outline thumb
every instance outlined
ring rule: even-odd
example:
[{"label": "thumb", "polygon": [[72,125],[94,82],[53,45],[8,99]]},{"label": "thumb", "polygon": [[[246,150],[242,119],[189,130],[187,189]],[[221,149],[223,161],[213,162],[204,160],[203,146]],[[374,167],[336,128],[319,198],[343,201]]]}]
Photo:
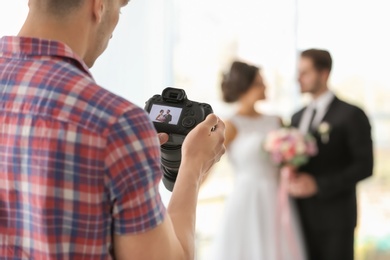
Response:
[{"label": "thumb", "polygon": [[158,137],[160,142],[160,145],[162,145],[167,142],[169,138],[168,134],[164,133],[158,133]]}]

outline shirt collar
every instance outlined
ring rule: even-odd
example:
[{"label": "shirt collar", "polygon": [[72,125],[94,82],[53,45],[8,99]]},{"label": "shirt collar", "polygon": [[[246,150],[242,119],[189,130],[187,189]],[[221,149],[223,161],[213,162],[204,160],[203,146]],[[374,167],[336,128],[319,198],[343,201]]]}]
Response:
[{"label": "shirt collar", "polygon": [[310,105],[314,110],[314,108],[317,110],[325,110],[330,104],[334,98],[335,96],[333,92],[329,90],[328,90],[317,98],[318,99],[313,100],[311,104]]},{"label": "shirt collar", "polygon": [[80,69],[87,74],[92,78],[92,76],[86,64],[82,60],[70,47],[63,43],[58,41],[37,38],[23,37],[5,36],[0,39],[0,57],[11,58],[17,57],[21,59],[26,58],[33,56],[35,58],[40,55],[42,58],[50,56],[55,56],[63,58],[68,59],[75,65]]}]

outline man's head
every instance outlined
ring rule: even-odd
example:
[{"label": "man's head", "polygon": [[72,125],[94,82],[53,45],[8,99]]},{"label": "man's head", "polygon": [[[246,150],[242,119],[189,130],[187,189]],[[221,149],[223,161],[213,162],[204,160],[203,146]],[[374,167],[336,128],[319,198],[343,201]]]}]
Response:
[{"label": "man's head", "polygon": [[26,36],[44,38],[62,41],[71,47],[84,61],[91,68],[95,61],[103,52],[106,48],[119,19],[120,9],[128,4],[129,0],[29,0],[30,12],[25,24],[21,31],[20,36]]},{"label": "man's head", "polygon": [[309,49],[302,52],[300,57],[299,66],[299,75],[298,80],[300,84],[302,94],[303,93],[310,93],[316,97],[328,89],[327,83],[332,67],[332,60],[331,56],[329,52],[325,50],[313,49]]},{"label": "man's head", "polygon": [[61,0],[55,0],[37,1],[32,0],[32,2],[37,2],[40,4],[40,8],[41,8],[47,12],[57,16],[65,16],[65,15],[70,13],[76,9],[80,8],[82,5],[86,0],[65,0],[67,1]]},{"label": "man's head", "polygon": [[169,108],[167,111],[167,114],[171,113],[170,112]]}]

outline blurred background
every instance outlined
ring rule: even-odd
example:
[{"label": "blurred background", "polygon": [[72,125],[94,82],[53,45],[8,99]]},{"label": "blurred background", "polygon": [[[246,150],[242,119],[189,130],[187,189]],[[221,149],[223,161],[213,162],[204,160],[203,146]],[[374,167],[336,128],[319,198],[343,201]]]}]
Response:
[{"label": "blurred background", "polygon": [[[128,6],[122,10],[121,19],[108,48],[91,70],[95,78],[102,86],[142,107],[151,96],[160,93],[167,86],[184,88],[190,99],[210,103],[217,114],[224,118],[234,113],[235,106],[222,103],[219,86],[222,74],[234,59],[241,59],[261,67],[267,84],[267,100],[257,105],[262,112],[281,116],[287,123],[292,114],[307,102],[307,97],[300,96],[296,79],[296,65],[298,52],[307,48],[323,48],[332,52],[334,67],[331,77],[331,88],[340,97],[363,108],[371,120],[373,137],[375,144],[375,172],[373,177],[360,183],[358,187],[359,211],[359,224],[356,233],[356,260],[375,260],[390,259],[390,54],[390,39],[388,35],[390,21],[388,0],[243,0],[199,0],[195,1],[175,0],[132,0]],[[197,227],[197,260],[207,260],[208,250],[223,212],[224,202],[234,183],[233,175],[226,155],[215,168],[202,188],[199,200]],[[27,0],[0,0],[0,36],[17,34],[27,14]],[[162,185],[161,190],[165,204],[169,202],[170,194]]]}]

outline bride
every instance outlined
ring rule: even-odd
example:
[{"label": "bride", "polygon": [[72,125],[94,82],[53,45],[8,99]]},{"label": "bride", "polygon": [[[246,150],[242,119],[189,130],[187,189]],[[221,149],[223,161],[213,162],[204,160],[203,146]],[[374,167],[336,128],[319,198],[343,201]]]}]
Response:
[{"label": "bride", "polygon": [[165,118],[164,117],[164,110],[160,110],[160,112],[159,113],[155,119],[155,121],[164,122]]},{"label": "bride", "polygon": [[229,103],[238,102],[238,110],[235,115],[225,121],[226,127],[226,145],[229,158],[235,174],[234,189],[227,199],[224,217],[211,247],[211,255],[210,260],[304,260],[303,242],[298,224],[297,217],[291,203],[287,205],[291,213],[288,220],[289,227],[283,224],[278,215],[278,179],[279,169],[273,165],[262,150],[262,144],[267,133],[281,127],[281,120],[277,117],[258,113],[254,108],[256,101],[265,99],[265,86],[258,68],[236,60],[231,66],[230,71],[225,77],[221,85],[224,101]]}]

